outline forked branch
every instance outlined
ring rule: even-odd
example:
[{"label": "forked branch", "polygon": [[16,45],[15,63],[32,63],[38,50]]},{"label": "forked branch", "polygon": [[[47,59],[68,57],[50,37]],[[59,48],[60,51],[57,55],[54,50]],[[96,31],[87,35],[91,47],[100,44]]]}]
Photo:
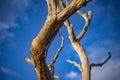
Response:
[{"label": "forked branch", "polygon": [[[63,9],[61,11],[57,16],[57,20],[60,21],[62,20],[63,21],[67,19],[68,19],[69,16],[74,12],[75,12],[81,7],[85,5],[83,4],[87,4],[90,0],[73,0],[72,2]],[[80,6],[81,4],[82,3],[83,3],[82,6]]]},{"label": "forked branch", "polygon": [[79,10],[76,12],[83,17],[85,21],[85,24],[82,31],[81,32],[80,34],[79,32],[79,36],[78,34],[77,39],[78,41],[82,39],[86,32],[90,23],[92,16],[92,15],[91,11],[88,11],[88,18],[87,15],[84,13],[83,13]]},{"label": "forked branch", "polygon": [[92,69],[92,67],[101,67],[111,58],[111,54],[112,53],[108,52],[109,56],[106,58],[104,62],[95,64],[96,63],[91,63],[90,65],[90,69]]},{"label": "forked branch", "polygon": [[[92,18],[92,14],[91,11],[88,11],[88,17],[85,12],[84,14],[82,11],[78,10],[77,13],[83,17],[85,21],[85,25],[84,25],[83,29],[76,38],[79,42],[83,37],[87,31],[89,25]],[[65,4],[61,1],[63,0],[58,0],[61,2],[59,2],[62,9],[66,8],[65,7]],[[67,20],[63,23],[67,26],[70,26],[70,24],[69,20]],[[67,5],[70,4],[67,0],[65,0]]]}]

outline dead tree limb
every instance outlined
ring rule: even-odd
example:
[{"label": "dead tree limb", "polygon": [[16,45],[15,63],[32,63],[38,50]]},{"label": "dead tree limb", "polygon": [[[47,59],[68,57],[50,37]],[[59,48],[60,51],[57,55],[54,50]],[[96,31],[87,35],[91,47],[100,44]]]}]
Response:
[{"label": "dead tree limb", "polygon": [[86,14],[82,13],[81,11],[77,11],[77,13],[78,13],[85,19],[85,23],[86,22],[82,31],[77,37],[74,35],[74,31],[72,30],[72,26],[69,21],[70,20],[66,20],[64,23],[66,26],[69,34],[69,38],[71,42],[72,46],[77,53],[81,61],[82,65],[81,67],[80,64],[76,63],[75,61],[67,60],[67,62],[68,62],[75,65],[76,66],[77,66],[82,73],[82,80],[90,80],[91,76],[91,71],[90,73],[91,68],[97,66],[101,66],[105,64],[111,57],[111,53],[109,53],[109,57],[102,63],[97,64],[91,63],[93,64],[89,65],[89,61],[87,57],[83,47],[82,46],[79,42],[79,40],[81,40],[85,34],[87,30],[90,23],[90,21],[92,17],[91,11],[88,12],[88,16],[87,18]]},{"label": "dead tree limb", "polygon": [[101,63],[91,63],[90,65],[90,69],[92,69],[92,67],[101,67],[111,58],[111,54],[112,53],[108,52],[109,56],[105,59],[106,60]]},{"label": "dead tree limb", "polygon": [[68,62],[72,64],[77,67],[78,67],[78,69],[82,72],[83,71],[81,66],[79,66],[81,65],[77,63],[77,62],[69,60],[65,60]]},{"label": "dead tree limb", "polygon": [[60,35],[62,42],[61,40],[61,44],[56,53],[52,60],[48,66],[52,74],[54,75],[54,64],[56,61],[64,45],[64,38],[59,32],[59,37]]},{"label": "dead tree limb", "polygon": [[[76,40],[76,38],[72,29],[72,26],[69,24],[66,25],[69,35],[69,38],[71,42],[72,46],[77,53],[82,63],[82,67],[81,65],[82,69],[82,80],[90,80],[90,68],[88,59],[84,50],[80,43]],[[70,25],[70,26],[69,27],[69,25]]]},{"label": "dead tree limb", "polygon": [[82,31],[81,32],[77,37],[78,42],[80,40],[81,40],[87,31],[89,25],[92,17],[92,15],[91,11],[88,11],[88,18],[87,15],[84,13],[83,13],[79,10],[76,12],[81,15],[84,19],[85,20],[85,24]]},{"label": "dead tree limb", "polygon": [[57,80],[62,80],[59,76],[55,75],[54,74],[54,78],[59,79]]},{"label": "dead tree limb", "polygon": [[[61,50],[63,46],[64,40],[64,38],[62,38],[62,42],[60,47],[54,57],[49,66],[46,63],[46,53],[49,46],[55,37],[62,25],[65,24],[67,28],[69,36],[69,38],[74,49],[77,53],[80,59],[82,64],[81,66],[75,62],[68,60],[69,63],[73,64],[79,68],[81,70],[82,74],[82,80],[90,80],[90,71],[92,66],[101,66],[107,62],[111,57],[111,54],[109,54],[109,56],[103,63],[97,64],[93,64],[89,65],[89,62],[84,49],[80,43],[78,42],[82,39],[86,32],[90,23],[90,21],[92,17],[92,15],[90,11],[88,11],[88,16],[80,11],[78,11],[81,7],[86,5],[90,0],[72,0],[70,3],[66,0],[66,5],[64,4],[62,0],[46,0],[48,7],[48,14],[45,22],[42,28],[38,34],[33,40],[31,44],[30,50],[32,58],[31,57],[31,61],[29,58],[24,58],[26,62],[30,63],[30,64],[34,65],[35,70],[38,77],[38,80],[54,80],[54,78],[61,80],[61,78],[57,76],[54,76],[54,64],[56,61]],[[74,31],[73,30],[69,20],[67,19],[76,12],[81,15],[84,19],[85,20],[85,24],[82,31],[81,32],[77,37],[74,35]]]},{"label": "dead tree limb", "polygon": [[48,16],[55,16],[56,14],[57,8],[57,4],[56,0],[46,0],[48,7]]},{"label": "dead tree limb", "polygon": [[92,16],[91,12],[87,12],[90,14],[88,14],[90,19],[88,20],[87,16],[80,11],[76,11],[81,13],[80,14],[84,19],[85,17],[85,22],[86,22],[82,32],[80,33],[80,37],[76,38],[76,36],[74,34],[72,27],[72,25],[71,25],[69,20],[67,20],[63,23],[66,25],[68,32],[70,41],[71,41],[72,46],[77,53],[82,63],[82,66],[81,66],[75,62],[73,62],[69,60],[67,61],[77,66],[82,73],[82,80],[90,80],[90,70],[89,61],[84,50],[82,46],[79,42],[79,41],[85,34],[89,25],[89,22],[91,18],[91,14]]},{"label": "dead tree limb", "polygon": [[64,45],[64,38],[59,32],[59,35],[61,38],[62,39],[61,44],[54,57],[50,63],[50,65],[53,65],[56,61],[60,53],[60,52],[62,49]]},{"label": "dead tree limb", "polygon": [[34,65],[33,64],[33,63],[32,59],[31,59],[24,57],[24,60],[30,64]]},{"label": "dead tree limb", "polygon": [[46,63],[46,58],[45,60],[46,56],[45,57],[46,52],[45,54],[46,49],[51,43],[55,37],[59,29],[60,29],[64,22],[66,20],[72,15],[80,8],[90,1],[91,0],[74,0],[67,6],[63,9],[58,12],[57,8],[58,10],[58,7],[57,0],[46,0],[48,7],[48,15],[46,20],[42,28],[38,34],[33,40],[31,44],[30,50],[33,62],[34,67],[39,80],[52,80],[54,79],[48,68],[48,65]]}]

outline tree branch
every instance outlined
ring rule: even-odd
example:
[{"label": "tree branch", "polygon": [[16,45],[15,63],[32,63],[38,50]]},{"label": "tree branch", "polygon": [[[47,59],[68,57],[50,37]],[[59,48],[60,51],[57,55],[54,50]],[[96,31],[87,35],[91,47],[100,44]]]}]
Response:
[{"label": "tree branch", "polygon": [[62,80],[59,76],[55,75],[54,74],[54,78],[59,79],[57,80]]},{"label": "tree branch", "polygon": [[24,57],[24,60],[30,64],[34,65],[32,59],[31,59]]},{"label": "tree branch", "polygon": [[50,71],[46,68],[45,53],[46,47],[52,42],[58,31],[61,27],[65,20],[69,18],[72,15],[80,8],[85,4],[88,2],[85,0],[75,0],[71,2],[68,6],[61,10],[60,11],[58,14],[57,11],[58,6],[56,2],[57,1],[59,0],[46,0],[48,5],[48,15],[46,20],[42,28],[38,34],[33,40],[31,44],[30,50],[31,54],[35,67],[34,67],[37,74],[39,80],[52,80],[53,76],[52,77],[50,73],[49,75]]},{"label": "tree branch", "polygon": [[57,0],[46,0],[48,7],[48,15],[50,16],[53,15],[51,16],[56,15],[57,9]]},{"label": "tree branch", "polygon": [[[81,32],[77,37],[76,39],[78,40],[78,41],[82,39],[82,38],[85,34],[87,30],[91,20],[92,16],[92,15],[91,11],[88,11],[88,18],[87,15],[84,13],[83,13],[79,10],[76,12],[83,17],[85,21],[85,24],[82,31]],[[65,4],[61,1],[63,0],[58,0],[61,2],[59,2],[62,9],[66,8],[65,7]],[[67,26],[70,26],[70,24],[69,20],[67,20],[63,23]],[[65,0],[67,5],[70,4],[67,0]]]},{"label": "tree branch", "polygon": [[60,52],[62,49],[64,45],[63,46],[64,42],[64,38],[59,32],[59,35],[61,38],[62,39],[61,44],[55,55],[52,60],[48,66],[49,69],[52,75],[54,76],[54,64],[56,61],[60,53]]},{"label": "tree branch", "polygon": [[85,24],[82,31],[81,32],[77,37],[77,39],[78,41],[82,39],[86,32],[90,23],[92,16],[92,15],[91,11],[88,11],[88,18],[87,15],[84,13],[83,13],[79,10],[76,12],[83,17],[85,21]]},{"label": "tree branch", "polygon": [[[82,80],[88,80],[90,79],[90,75],[89,71],[90,71],[89,61],[86,54],[84,49],[80,43],[79,44],[78,39],[77,41],[73,31],[72,26],[72,24],[71,26],[69,21],[66,21],[66,25],[68,32],[70,41],[71,41],[72,46],[77,53],[81,61],[82,65]],[[85,78],[86,78],[87,79],[85,79]]]},{"label": "tree branch", "polygon": [[91,63],[90,65],[90,69],[92,69],[92,67],[101,67],[111,58],[111,54],[112,53],[108,52],[109,55],[108,58],[106,58],[104,62],[96,64],[95,63]]},{"label": "tree branch", "polygon": [[63,21],[67,19],[67,18],[71,16],[71,14],[73,14],[75,12],[85,4],[91,0],[73,0],[70,4],[63,9],[57,16],[57,21]]},{"label": "tree branch", "polygon": [[63,0],[58,0],[59,2],[60,8],[63,9],[65,8],[65,6],[62,1]]},{"label": "tree branch", "polygon": [[67,6],[71,3],[67,1],[69,0],[65,0],[66,4],[66,6]]},{"label": "tree branch", "polygon": [[72,64],[77,67],[78,67],[78,69],[82,72],[83,71],[81,66],[77,63],[75,61],[67,60],[66,61]]},{"label": "tree branch", "polygon": [[62,40],[61,44],[54,57],[50,63],[50,65],[53,65],[56,61],[60,53],[60,52],[62,49],[64,45],[63,46],[64,42],[64,38],[59,32],[59,36],[60,36]]}]

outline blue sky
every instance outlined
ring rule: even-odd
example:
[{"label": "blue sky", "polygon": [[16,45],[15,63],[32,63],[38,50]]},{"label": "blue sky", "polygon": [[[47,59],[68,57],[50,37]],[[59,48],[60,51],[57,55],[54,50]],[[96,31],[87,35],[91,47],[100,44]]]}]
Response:
[{"label": "blue sky", "polygon": [[[45,0],[0,0],[0,80],[37,80],[37,77],[35,72],[33,66],[27,63],[22,59],[25,57],[30,57],[30,54],[29,49],[33,38],[37,35],[45,21],[47,14],[47,6]],[[90,63],[93,62],[97,63],[102,61],[108,56],[107,52],[109,51],[112,53],[112,57],[103,67],[93,68],[92,71],[92,80],[119,80],[120,68],[120,26],[119,28],[120,22],[120,16],[119,18],[120,10],[120,1],[116,0],[93,0],[86,6],[80,9],[84,12],[87,12],[88,10],[92,10],[93,17],[89,28],[86,34],[82,40],[80,41],[81,43],[84,47],[90,61]],[[81,80],[81,73],[75,66],[73,69],[73,65],[66,62],[66,59],[70,59],[80,63],[80,61],[77,55],[73,49],[68,38],[68,34],[66,29],[64,25],[60,30],[60,33],[64,36],[65,40],[65,42],[64,47],[56,63],[55,64],[55,74],[60,76],[63,80]],[[77,14],[76,14],[72,16],[71,15],[70,20],[73,25],[73,29],[74,29],[76,36],[82,29],[84,24],[84,20]],[[47,58],[47,63],[49,63],[52,58],[57,50],[57,48],[59,48],[61,40],[59,36],[57,35],[55,39],[51,45]]]}]

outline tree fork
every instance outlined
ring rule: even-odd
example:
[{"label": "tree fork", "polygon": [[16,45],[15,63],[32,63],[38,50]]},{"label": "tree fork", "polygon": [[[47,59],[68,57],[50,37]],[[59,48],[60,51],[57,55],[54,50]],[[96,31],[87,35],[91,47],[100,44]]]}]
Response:
[{"label": "tree fork", "polygon": [[45,51],[47,47],[52,41],[56,35],[57,32],[61,27],[66,19],[67,19],[72,15],[80,8],[85,5],[88,1],[89,3],[89,0],[73,0],[71,3],[58,13],[56,9],[57,9],[57,5],[56,0],[46,0],[46,3],[47,1],[49,11],[48,14],[46,21],[43,26],[39,34],[33,39],[30,49],[31,54],[33,62],[32,60],[32,64],[33,64],[37,75],[39,80],[53,80],[53,76],[51,76],[50,70],[49,70],[45,60],[46,56],[45,58]]}]

